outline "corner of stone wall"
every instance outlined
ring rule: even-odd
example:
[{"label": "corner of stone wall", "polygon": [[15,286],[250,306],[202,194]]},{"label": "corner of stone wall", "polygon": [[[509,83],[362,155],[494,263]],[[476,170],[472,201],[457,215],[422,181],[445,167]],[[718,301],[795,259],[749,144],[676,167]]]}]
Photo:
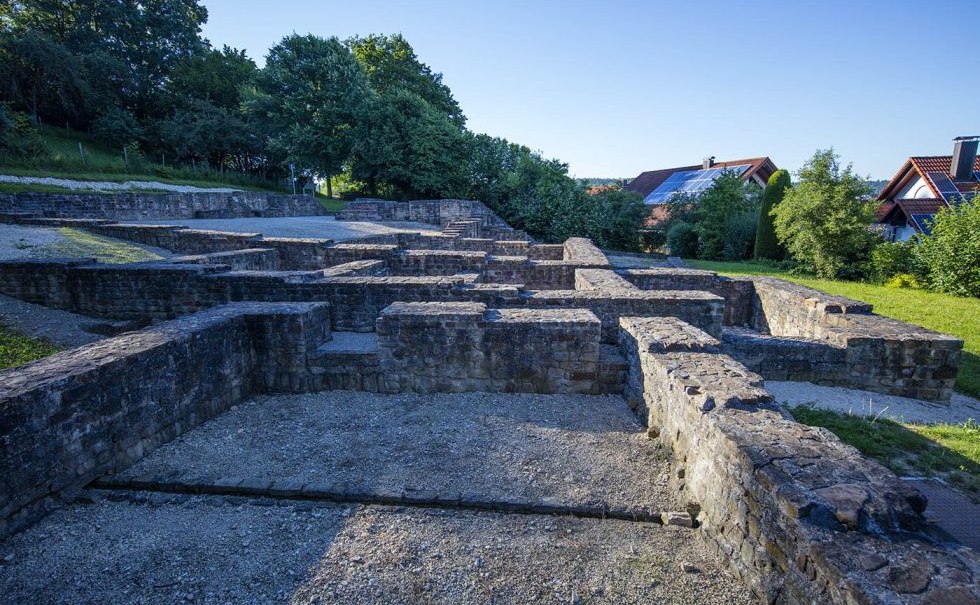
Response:
[{"label": "corner of stone wall", "polygon": [[627,397],[655,435],[671,450],[687,497],[701,508],[698,519],[707,542],[764,601],[780,603],[967,603],[979,599],[980,558],[971,550],[945,541],[923,525],[924,497],[882,466],[869,460],[825,430],[796,423],[762,387],[762,378],[725,355],[702,352],[715,347],[706,333],[689,345],[690,330],[660,330],[647,318],[623,318],[620,334],[628,360]]}]

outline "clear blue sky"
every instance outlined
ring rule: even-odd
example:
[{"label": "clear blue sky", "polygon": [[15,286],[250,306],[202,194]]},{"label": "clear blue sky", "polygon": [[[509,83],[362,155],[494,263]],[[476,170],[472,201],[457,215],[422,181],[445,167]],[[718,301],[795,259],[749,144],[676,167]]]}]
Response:
[{"label": "clear blue sky", "polygon": [[349,1],[283,0],[273,3],[236,0],[202,0],[211,15],[203,33],[214,44],[242,48],[261,65],[269,48],[290,32],[344,38],[372,33],[403,33],[421,59],[442,75],[467,115],[469,128],[521,143],[568,163],[573,174],[582,177],[631,177],[644,170],[696,163],[709,154],[721,160],[768,155],[780,166],[794,171],[818,148],[832,147],[861,174],[889,179],[908,156],[950,154],[954,135],[980,135],[980,0],[666,1],[559,2],[555,1]]}]

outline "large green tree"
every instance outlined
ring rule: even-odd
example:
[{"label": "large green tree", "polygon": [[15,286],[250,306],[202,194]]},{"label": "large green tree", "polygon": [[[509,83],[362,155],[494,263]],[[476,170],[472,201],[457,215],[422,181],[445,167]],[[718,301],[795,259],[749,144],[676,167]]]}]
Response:
[{"label": "large green tree", "polygon": [[81,62],[63,46],[42,33],[31,31],[6,32],[0,33],[0,80],[2,87],[2,98],[28,111],[36,124],[41,116],[51,119],[61,119],[78,111],[83,99],[84,81]]},{"label": "large green tree", "polygon": [[141,119],[159,109],[160,94],[173,67],[187,57],[203,51],[206,45],[200,36],[201,25],[207,21],[207,10],[196,0],[144,0],[140,2],[109,0],[26,0],[14,3],[8,20],[13,31],[29,31],[42,34],[78,56],[99,52],[106,53],[124,64],[131,75],[121,93],[127,98],[128,107]]},{"label": "large green tree", "polygon": [[732,171],[724,171],[709,188],[697,196],[692,205],[694,228],[699,237],[700,257],[708,259],[719,259],[738,260],[730,256],[740,256],[740,254],[726,253],[726,243],[729,243],[729,251],[751,246],[751,242],[754,238],[754,227],[751,238],[747,238],[747,246],[740,245],[732,247],[726,236],[734,231],[730,225],[735,221],[742,221],[742,217],[747,213],[755,213],[759,200],[759,192],[757,186],[743,182],[740,176]]},{"label": "large green tree", "polygon": [[870,230],[877,204],[870,199],[870,189],[865,180],[855,175],[851,165],[841,169],[839,158],[832,149],[817,151],[799,172],[799,184],[786,191],[784,198],[773,211],[777,238],[803,267],[824,278],[860,277],[865,269],[870,252],[879,238]]},{"label": "large green tree", "polygon": [[357,118],[363,114],[370,90],[363,69],[349,49],[335,38],[325,39],[311,35],[294,35],[285,38],[269,51],[265,66],[255,77],[255,86],[247,92],[246,104],[253,115],[267,124],[270,149],[288,161],[300,164],[302,168],[326,179],[330,195],[330,177],[340,173],[351,152],[354,141],[353,133]]},{"label": "large green tree", "polygon": [[785,256],[785,250],[780,244],[776,236],[772,211],[782,200],[786,191],[791,185],[791,178],[788,171],[781,169],[773,173],[768,180],[766,189],[763,194],[760,208],[753,254],[756,259],[782,260]]},{"label": "large green tree", "polygon": [[347,42],[366,72],[372,87],[380,96],[398,90],[404,90],[414,93],[460,128],[465,125],[465,116],[449,88],[442,81],[442,74],[433,72],[430,67],[419,60],[412,47],[402,35],[371,35],[351,38]]},{"label": "large green tree", "polygon": [[469,141],[447,117],[411,91],[397,88],[371,98],[360,115],[351,162],[351,177],[366,182],[371,193],[376,195],[381,184],[387,186],[389,194],[398,197],[454,197],[463,195],[467,184],[467,160],[469,153]]}]

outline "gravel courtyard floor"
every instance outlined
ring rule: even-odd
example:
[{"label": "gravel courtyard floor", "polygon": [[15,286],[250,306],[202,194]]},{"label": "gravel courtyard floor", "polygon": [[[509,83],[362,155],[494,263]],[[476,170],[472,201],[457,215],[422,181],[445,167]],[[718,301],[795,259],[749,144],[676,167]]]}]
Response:
[{"label": "gravel courtyard floor", "polygon": [[662,450],[646,433],[621,397],[473,393],[421,395],[376,395],[362,392],[332,391],[314,394],[287,396],[260,396],[200,426],[159,449],[114,478],[115,482],[147,476],[176,478],[169,481],[192,484],[211,483],[222,477],[329,484],[360,493],[421,492],[461,495],[485,500],[608,507],[646,506],[655,511],[682,510],[668,486],[669,462]]},{"label": "gravel courtyard floor", "polygon": [[[737,605],[753,602],[748,592],[705,547],[698,530],[639,521],[418,506],[392,506],[282,498],[89,489],[76,501],[0,544],[0,603],[223,603],[609,603],[695,603]],[[662,511],[678,504],[668,488],[668,462],[621,398],[472,393],[453,395],[379,395],[337,391],[309,395],[257,397],[204,424],[153,453],[112,480],[151,474],[195,481],[210,475],[334,482],[379,489],[420,488],[478,494],[483,500],[515,499],[655,505]]]},{"label": "gravel courtyard floor", "polygon": [[[720,567],[688,529],[625,521],[374,506],[348,506],[218,497],[115,492],[91,504],[78,504],[56,511],[36,525],[0,545],[0,603],[99,604],[201,603],[205,604],[306,603],[695,603],[737,605],[752,602],[743,586]],[[683,571],[684,562],[698,571]]]},{"label": "gravel courtyard floor", "polygon": [[272,237],[323,238],[340,241],[369,236],[403,232],[441,234],[440,228],[430,224],[403,222],[373,222],[337,221],[333,216],[302,216],[297,217],[263,218],[202,219],[183,219],[128,221],[119,221],[125,223],[182,225],[190,228],[247,233],[258,233]]},{"label": "gravel courtyard floor", "polygon": [[105,324],[105,321],[22,301],[18,299],[0,295],[0,325],[29,336],[45,340],[62,348],[71,348],[98,341],[106,337],[90,331],[93,327]]}]

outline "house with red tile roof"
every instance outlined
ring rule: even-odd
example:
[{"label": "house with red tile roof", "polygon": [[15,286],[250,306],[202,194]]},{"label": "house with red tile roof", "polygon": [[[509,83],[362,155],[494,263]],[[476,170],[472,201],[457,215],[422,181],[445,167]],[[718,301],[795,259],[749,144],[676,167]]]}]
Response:
[{"label": "house with red tile roof", "polygon": [[911,156],[878,195],[880,205],[877,211],[876,220],[888,241],[905,241],[919,233],[930,233],[932,219],[940,209],[948,207],[976,194],[980,189],[980,160],[977,156],[979,136],[954,138],[953,154],[948,156]]},{"label": "house with red tile roof", "polygon": [[726,171],[736,172],[745,182],[753,182],[764,188],[769,178],[778,168],[769,157],[760,157],[716,162],[713,156],[703,160],[702,164],[655,170],[643,172],[624,187],[625,190],[637,192],[644,197],[644,202],[651,206],[651,214],[647,224],[656,224],[665,218],[667,214],[665,205],[678,194],[697,194],[708,188],[716,178]]}]

